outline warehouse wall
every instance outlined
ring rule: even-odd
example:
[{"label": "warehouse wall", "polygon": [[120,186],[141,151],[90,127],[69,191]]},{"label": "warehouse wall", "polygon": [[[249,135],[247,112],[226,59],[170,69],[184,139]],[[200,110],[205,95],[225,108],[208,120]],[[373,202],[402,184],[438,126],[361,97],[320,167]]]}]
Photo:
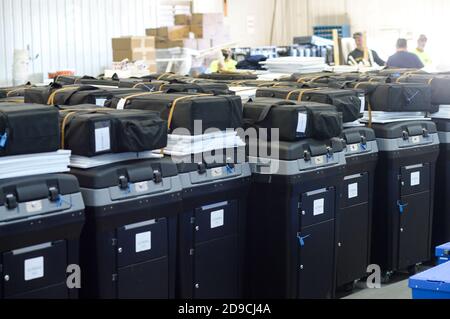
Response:
[{"label": "warehouse wall", "polygon": [[[353,31],[368,31],[369,46],[377,49],[382,56],[386,58],[393,53],[396,39],[401,36],[410,39],[412,47],[418,35],[425,32],[429,37],[429,49],[437,63],[445,63],[450,47],[447,40],[450,27],[450,1],[445,0],[302,0],[277,0],[277,6],[274,33],[272,44],[279,45],[286,45],[292,43],[293,36],[302,35],[310,35],[314,25],[350,24]],[[229,16],[228,21],[241,45],[270,45],[270,33],[274,4],[275,0],[229,0]],[[258,31],[253,34],[247,32],[248,27],[247,18],[255,17],[254,29]]]},{"label": "warehouse wall", "polygon": [[5,84],[12,81],[13,49],[26,49],[28,45],[33,56],[39,53],[40,57],[32,64],[31,71],[35,73],[46,73],[53,70],[64,69],[74,69],[79,74],[89,74],[96,75],[102,72],[110,64],[112,59],[111,38],[116,36],[131,35],[144,35],[146,28],[156,26],[158,1],[154,0],[0,0],[0,84]]}]

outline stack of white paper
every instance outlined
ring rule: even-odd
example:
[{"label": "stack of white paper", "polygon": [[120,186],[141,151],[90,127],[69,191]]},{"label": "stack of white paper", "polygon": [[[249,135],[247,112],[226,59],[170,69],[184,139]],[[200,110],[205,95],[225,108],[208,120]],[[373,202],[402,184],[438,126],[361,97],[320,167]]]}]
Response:
[{"label": "stack of white paper", "polygon": [[230,87],[230,91],[237,93],[235,94],[241,97],[242,101],[242,103],[246,103],[255,99],[256,95],[257,88],[253,87]]},{"label": "stack of white paper", "polygon": [[283,57],[281,58],[269,59],[263,62],[260,62],[260,64],[265,66],[269,72],[274,73],[290,73],[288,74],[297,73],[310,73],[321,72],[325,70],[328,66],[325,62],[325,58],[319,57]]},{"label": "stack of white paper", "polygon": [[14,178],[27,176],[57,173],[61,173],[69,171],[69,167],[71,151],[67,150],[60,150],[56,152],[23,155],[0,157],[0,179]]},{"label": "stack of white paper", "polygon": [[70,166],[74,168],[87,169],[106,165],[116,163],[132,160],[145,159],[161,158],[164,156],[161,154],[156,153],[158,152],[146,151],[148,152],[132,153],[128,153],[108,154],[92,157],[86,157],[75,155],[71,156],[70,161]]},{"label": "stack of white paper", "polygon": [[229,132],[218,132],[195,136],[177,135],[168,135],[168,145],[164,150],[164,154],[176,156],[184,156],[192,154],[196,154],[213,151],[213,150],[235,148],[245,146],[245,144],[233,130]]},{"label": "stack of white paper", "polygon": [[[426,113],[422,112],[372,112],[372,123],[383,124],[397,122],[407,121],[426,120],[431,120],[426,118]],[[364,118],[359,121],[365,123],[369,123],[369,112],[364,112]]]},{"label": "stack of white paper", "polygon": [[440,105],[439,110],[437,113],[429,114],[429,117],[439,119],[450,119],[450,105]]}]

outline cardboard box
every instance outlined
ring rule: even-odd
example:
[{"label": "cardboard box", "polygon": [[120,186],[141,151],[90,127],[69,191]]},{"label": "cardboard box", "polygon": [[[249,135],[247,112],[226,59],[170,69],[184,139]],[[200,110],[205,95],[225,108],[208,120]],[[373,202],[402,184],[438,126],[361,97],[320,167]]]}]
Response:
[{"label": "cardboard box", "polygon": [[159,49],[164,49],[176,47],[184,47],[184,40],[158,40],[156,43],[156,48]]},{"label": "cardboard box", "polygon": [[194,25],[199,25],[218,24],[223,24],[224,22],[224,15],[221,13],[210,13],[206,14],[193,14],[191,24]]},{"label": "cardboard box", "polygon": [[155,61],[156,59],[156,52],[154,48],[149,48],[151,49],[145,49],[123,50],[113,50],[113,61],[118,62],[119,62],[125,59],[129,59],[131,61],[143,60],[146,61]]},{"label": "cardboard box", "polygon": [[220,25],[216,24],[212,24],[208,25],[191,25],[191,32],[194,33],[195,37],[200,39],[203,38],[213,38],[218,32],[220,28]]},{"label": "cardboard box", "polygon": [[149,63],[149,65],[148,69],[150,72],[151,73],[157,73],[157,64],[155,63]]},{"label": "cardboard box", "polygon": [[155,48],[155,37],[151,36],[133,36],[131,37],[127,37],[113,38],[112,41],[112,46],[113,50],[132,50],[140,48]]},{"label": "cardboard box", "polygon": [[175,20],[175,25],[177,26],[181,26],[190,25],[191,23],[191,17],[190,15],[182,14],[177,14],[174,16]]},{"label": "cardboard box", "polygon": [[[190,37],[189,36],[190,30],[190,26],[186,25],[184,26],[162,27],[157,29],[156,31],[157,37],[162,38],[164,38],[170,40],[178,40],[186,38]],[[153,37],[155,33],[155,29],[148,29],[147,28],[146,33],[148,36],[153,35]]]},{"label": "cardboard box", "polygon": [[149,36],[157,37],[158,35],[158,28],[149,28],[151,29],[146,29],[146,35]]}]

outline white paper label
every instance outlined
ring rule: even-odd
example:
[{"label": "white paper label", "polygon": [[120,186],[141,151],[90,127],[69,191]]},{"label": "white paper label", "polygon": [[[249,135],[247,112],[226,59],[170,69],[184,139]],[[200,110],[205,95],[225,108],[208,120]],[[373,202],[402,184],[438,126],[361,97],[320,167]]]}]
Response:
[{"label": "white paper label", "polygon": [[420,143],[420,136],[415,136],[411,138],[412,143],[416,144]]},{"label": "white paper label", "polygon": [[29,281],[40,278],[44,277],[44,257],[36,257],[38,258],[28,259],[24,261],[24,277],[25,281]]},{"label": "white paper label", "polygon": [[224,224],[224,210],[221,210],[217,211],[211,212],[211,229],[222,227]]},{"label": "white paper label", "polygon": [[220,168],[215,168],[211,170],[211,175],[214,177],[219,177],[223,175],[223,172],[222,167],[218,167]]},{"label": "white paper label", "polygon": [[148,191],[149,188],[148,183],[149,182],[145,181],[143,182],[135,183],[135,189],[137,193],[140,193]]},{"label": "white paper label", "polygon": [[349,149],[351,152],[355,152],[359,150],[359,145],[357,144],[351,144],[353,145],[349,145]]},{"label": "white paper label", "polygon": [[138,253],[151,250],[151,231],[147,232],[136,234],[135,239],[135,249],[136,253]]},{"label": "white paper label", "polygon": [[103,98],[98,98],[100,99],[96,99],[96,104],[97,106],[101,106],[104,107],[105,105],[105,103],[107,99]]},{"label": "white paper label", "polygon": [[31,201],[26,203],[26,210],[28,213],[32,213],[41,211],[43,208],[42,201],[40,200],[36,200],[38,201]]},{"label": "white paper label", "polygon": [[416,186],[420,185],[420,172],[413,172],[415,173],[411,173],[411,186]]},{"label": "white paper label", "polygon": [[324,214],[324,199],[318,199],[313,202],[313,215],[316,216]]},{"label": "white paper label", "polygon": [[125,107],[126,101],[128,100],[121,98],[123,99],[120,99],[117,105],[117,109],[119,110],[123,110]]},{"label": "white paper label", "polygon": [[323,165],[325,161],[323,156],[319,156],[321,157],[315,157],[314,160],[315,164],[318,165]]},{"label": "white paper label", "polygon": [[308,120],[307,114],[303,113],[298,113],[298,114],[297,133],[301,133],[302,134],[306,133],[307,123],[307,118]]},{"label": "white paper label", "polygon": [[358,197],[358,183],[348,184],[348,198],[350,199]]},{"label": "white paper label", "polygon": [[364,113],[365,109],[365,96],[363,95],[359,97],[361,101],[361,106],[360,113]]},{"label": "white paper label", "polygon": [[108,126],[107,127],[99,128],[95,129],[95,148],[96,152],[99,152],[106,151],[110,150],[110,130]]}]

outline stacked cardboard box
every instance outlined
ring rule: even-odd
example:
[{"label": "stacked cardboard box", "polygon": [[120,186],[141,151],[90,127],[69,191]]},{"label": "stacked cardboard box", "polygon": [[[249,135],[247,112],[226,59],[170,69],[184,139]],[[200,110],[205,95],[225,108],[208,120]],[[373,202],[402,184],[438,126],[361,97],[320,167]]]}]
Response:
[{"label": "stacked cardboard box", "polygon": [[112,38],[113,58],[113,62],[119,62],[125,59],[129,59],[131,61],[136,61],[141,60],[146,61],[149,67],[149,71],[156,72],[156,60],[155,41],[155,37],[151,36],[127,36],[129,37]]},{"label": "stacked cardboard box", "polygon": [[148,29],[147,28],[146,35],[156,37],[156,49],[163,49],[175,47],[181,47],[199,50],[205,50],[210,48],[230,41],[229,30],[224,23],[224,15],[219,13],[217,14],[199,14],[187,15],[183,14],[175,15],[175,26],[171,27],[167,27]]}]

